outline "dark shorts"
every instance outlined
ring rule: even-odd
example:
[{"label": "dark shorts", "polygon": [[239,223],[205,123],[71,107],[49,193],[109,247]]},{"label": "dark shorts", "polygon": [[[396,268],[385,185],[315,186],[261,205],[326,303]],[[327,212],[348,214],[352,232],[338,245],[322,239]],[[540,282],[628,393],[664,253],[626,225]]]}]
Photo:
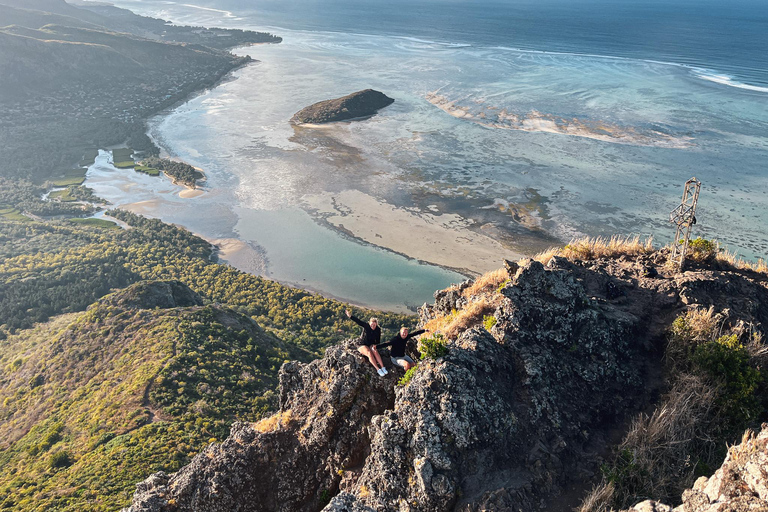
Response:
[{"label": "dark shorts", "polygon": [[358,347],[367,346],[367,347],[371,347],[375,346],[375,343],[374,342],[370,342],[366,340],[358,340]]}]

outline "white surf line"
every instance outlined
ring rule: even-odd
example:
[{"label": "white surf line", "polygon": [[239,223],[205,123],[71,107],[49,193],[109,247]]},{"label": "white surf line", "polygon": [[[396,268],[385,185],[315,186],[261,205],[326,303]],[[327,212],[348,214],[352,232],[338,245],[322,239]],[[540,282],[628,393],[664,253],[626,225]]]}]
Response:
[{"label": "white surf line", "polygon": [[199,6],[192,4],[180,4],[180,5],[187,7],[208,11],[221,13],[225,15],[225,17],[230,18],[235,18],[236,16],[230,11],[222,10],[218,9]]}]

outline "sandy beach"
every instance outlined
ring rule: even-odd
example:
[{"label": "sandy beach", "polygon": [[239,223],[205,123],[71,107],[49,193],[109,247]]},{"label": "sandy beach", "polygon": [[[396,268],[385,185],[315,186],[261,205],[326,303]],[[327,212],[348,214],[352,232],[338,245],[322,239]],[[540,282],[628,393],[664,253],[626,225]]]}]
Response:
[{"label": "sandy beach", "polygon": [[305,204],[319,217],[333,226],[368,243],[399,253],[418,260],[453,269],[463,273],[478,274],[501,268],[503,258],[517,260],[524,255],[508,250],[494,239],[471,230],[471,222],[455,214],[445,214],[439,215],[393,206],[357,190],[347,190],[340,193],[304,196]]},{"label": "sandy beach", "polygon": [[248,273],[253,273],[259,275],[266,275],[267,269],[266,261],[263,252],[253,247],[244,241],[234,238],[210,239],[206,238],[206,240],[216,246],[218,260],[239,269],[247,269]]},{"label": "sandy beach", "polygon": [[199,189],[186,189],[179,192],[179,197],[187,199],[199,197],[205,193],[203,190]]}]

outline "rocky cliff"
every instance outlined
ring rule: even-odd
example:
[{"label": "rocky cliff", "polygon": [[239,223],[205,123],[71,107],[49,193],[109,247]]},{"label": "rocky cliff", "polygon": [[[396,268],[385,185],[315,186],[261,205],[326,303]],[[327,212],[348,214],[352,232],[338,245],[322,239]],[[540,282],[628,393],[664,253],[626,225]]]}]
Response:
[{"label": "rocky cliff", "polygon": [[768,510],[768,424],[763,424],[760,432],[756,435],[752,432],[746,432],[740,444],[731,448],[723,465],[711,478],[700,477],[692,488],[686,491],[682,497],[682,504],[674,508],[668,505],[649,500],[639,503],[627,512],[745,512],[752,511],[759,512]]},{"label": "rocky cliff", "polygon": [[420,310],[422,324],[441,327],[447,335],[446,354],[424,360],[408,382],[397,386],[398,370],[381,379],[355,351],[353,340],[328,350],[324,358],[308,364],[288,363],[280,372],[280,413],[257,424],[236,424],[226,442],[213,444],[175,475],[155,474],[139,485],[129,512],[150,511],[327,511],[445,511],[568,510],[578,505],[583,489],[599,476],[599,462],[626,427],[627,418],[658,398],[663,382],[660,373],[664,333],[677,314],[694,305],[713,306],[757,327],[766,322],[768,293],[764,279],[743,271],[702,269],[678,274],[664,267],[665,254],[653,253],[631,258],[573,261],[555,255],[544,263],[529,260],[507,266],[507,273],[488,285],[467,283],[436,294],[436,303]]},{"label": "rocky cliff", "polygon": [[306,107],[298,112],[292,117],[291,122],[295,124],[320,124],[365,117],[373,115],[383,108],[393,103],[393,99],[378,91],[368,89],[356,92],[340,98],[322,101]]}]

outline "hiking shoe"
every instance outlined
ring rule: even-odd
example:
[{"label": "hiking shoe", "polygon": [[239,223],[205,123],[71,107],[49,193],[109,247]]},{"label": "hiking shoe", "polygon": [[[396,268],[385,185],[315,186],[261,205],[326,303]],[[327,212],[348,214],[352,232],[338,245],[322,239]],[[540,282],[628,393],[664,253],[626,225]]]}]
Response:
[{"label": "hiking shoe", "polygon": [[385,373],[383,373],[383,368],[379,368],[378,370],[377,368],[377,372],[381,377],[385,376]]}]

